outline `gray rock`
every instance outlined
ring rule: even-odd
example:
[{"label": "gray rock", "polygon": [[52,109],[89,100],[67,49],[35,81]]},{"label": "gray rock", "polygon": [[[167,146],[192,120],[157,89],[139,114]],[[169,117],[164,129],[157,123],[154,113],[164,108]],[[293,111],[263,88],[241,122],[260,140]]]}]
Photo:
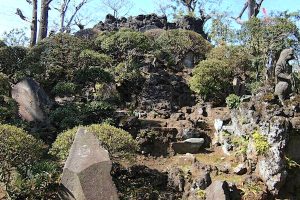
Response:
[{"label": "gray rock", "polygon": [[112,165],[107,150],[101,147],[99,142],[97,138],[91,133],[80,127],[76,134],[75,139],[73,143],[67,160],[64,167],[63,174],[61,182],[63,187],[60,192],[62,199],[73,200],[118,200],[117,190],[112,180],[110,173]]},{"label": "gray rock", "polygon": [[186,128],[182,130],[182,138],[186,139],[195,138],[199,138],[201,134],[201,132],[196,129],[192,128]]},{"label": "gray rock", "polygon": [[205,190],[212,182],[210,175],[210,173],[206,172],[207,173],[203,173],[198,177],[194,180],[192,185],[194,189],[198,189]]},{"label": "gray rock", "polygon": [[19,113],[21,117],[25,120],[29,122],[32,121],[42,121],[40,122],[46,121],[47,117],[45,111],[52,106],[52,102],[50,100],[48,96],[43,89],[36,81],[31,78],[26,78],[20,82],[15,85],[12,89],[12,98],[18,103],[19,107]]},{"label": "gray rock", "polygon": [[141,32],[144,32],[155,29],[158,29],[158,27],[154,25],[146,25],[142,27],[138,30]]},{"label": "gray rock", "polygon": [[228,174],[230,170],[231,167],[229,163],[224,163],[226,164],[218,165],[217,167],[218,171],[223,173]]},{"label": "gray rock", "polygon": [[206,190],[206,200],[229,200],[230,198],[230,192],[228,184],[226,181],[214,181]]},{"label": "gray rock", "polygon": [[191,52],[190,52],[186,54],[183,60],[183,62],[184,66],[190,68],[194,67],[194,59],[195,61],[194,56],[195,55]]},{"label": "gray rock", "polygon": [[174,113],[172,114],[171,114],[170,118],[176,120],[177,121],[181,120],[185,120],[185,116],[184,113]]},{"label": "gray rock", "polygon": [[99,23],[95,25],[93,29],[100,31],[111,31],[118,30],[121,28],[131,28],[135,30],[135,31],[139,31],[143,32],[147,30],[155,29],[159,28],[160,29],[177,29],[192,30],[200,34],[205,38],[208,36],[203,32],[203,20],[193,17],[185,16],[180,19],[175,23],[169,23],[166,16],[158,16],[155,14],[140,15],[133,17],[131,16],[127,18],[123,17],[118,19],[113,16],[109,14],[105,18],[104,22],[100,21]]},{"label": "gray rock", "polygon": [[[173,112],[181,107],[186,106],[190,106],[195,103],[195,98],[193,97],[191,92],[187,84],[183,81],[182,77],[178,76],[174,74],[170,74],[165,71],[159,70],[155,73],[151,73],[144,83],[142,87],[142,91],[138,97],[139,109],[147,112],[156,111],[157,115],[163,118],[169,118]],[[180,119],[184,118],[184,114],[181,116],[176,116]]]},{"label": "gray rock", "polygon": [[290,159],[296,161],[294,162],[300,163],[300,153],[299,149],[300,145],[300,135],[298,134],[294,134],[290,136],[289,142],[287,148],[287,154]]},{"label": "gray rock", "polygon": [[178,168],[172,168],[168,174],[168,186],[175,189],[177,191],[182,192],[184,191],[184,187],[185,183],[184,174],[182,170]]},{"label": "gray rock", "polygon": [[246,173],[247,173],[247,169],[243,163],[240,164],[236,167],[234,168],[233,172],[238,175],[242,175]]},{"label": "gray rock", "polygon": [[198,153],[203,145],[205,141],[203,138],[192,138],[182,141],[172,143],[171,146],[174,152],[177,153],[181,154],[190,153]]},{"label": "gray rock", "polygon": [[296,129],[300,130],[300,117],[295,117],[291,119],[291,123],[293,128]]}]

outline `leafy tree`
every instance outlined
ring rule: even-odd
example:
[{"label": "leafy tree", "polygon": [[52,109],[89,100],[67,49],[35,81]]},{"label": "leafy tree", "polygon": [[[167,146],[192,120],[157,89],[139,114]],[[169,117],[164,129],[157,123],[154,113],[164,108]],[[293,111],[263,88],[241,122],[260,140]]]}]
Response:
[{"label": "leafy tree", "polygon": [[74,75],[76,71],[80,69],[80,53],[85,49],[89,47],[89,45],[86,41],[68,34],[63,33],[61,34],[57,34],[51,37],[47,38],[30,50],[25,60],[27,68],[26,67],[26,72],[29,76],[33,76],[37,81],[44,85],[45,89],[49,91],[55,86],[57,82],[64,81],[73,81]]},{"label": "leafy tree", "polygon": [[27,29],[16,29],[18,28],[7,31],[9,32],[5,31],[3,34],[3,41],[6,45],[11,46],[26,46],[28,44],[29,40],[29,39],[26,35],[25,30]]},{"label": "leafy tree", "polygon": [[193,71],[193,75],[189,82],[192,90],[198,94],[205,100],[213,100],[216,102],[224,102],[225,98],[231,91],[231,83],[232,71],[230,67],[228,62],[221,60],[213,59],[209,59],[200,62]]},{"label": "leafy tree", "polygon": [[175,65],[179,64],[184,58],[187,54],[192,52],[195,56],[195,63],[199,62],[199,60],[205,59],[205,55],[211,48],[210,44],[199,34],[193,31],[176,29],[177,30],[169,30],[162,33],[160,35],[155,41],[158,51],[158,56],[163,58],[167,57],[168,58],[169,65]]},{"label": "leafy tree", "polygon": [[0,72],[1,72],[7,75],[11,80],[12,81],[16,82],[18,79],[18,75],[20,71],[20,74],[23,70],[24,65],[23,64],[27,53],[27,49],[23,47],[17,46],[3,46],[5,47],[0,47]]},{"label": "leafy tree", "polygon": [[97,46],[101,48],[104,52],[111,55],[119,61],[122,59],[126,58],[130,55],[131,56],[143,56],[143,54],[150,51],[151,49],[151,41],[146,37],[144,33],[134,31],[130,29],[123,29],[119,31],[112,33],[106,33],[99,35],[95,42]]},{"label": "leafy tree", "polygon": [[276,59],[278,59],[280,53],[282,49],[297,46],[299,42],[299,31],[296,25],[288,18],[279,16],[275,16],[266,20],[256,18],[252,18],[247,22],[243,24],[242,28],[239,33],[239,40],[243,46],[245,46],[248,52],[253,56],[252,63],[253,68],[256,70],[256,79],[259,79],[262,70],[267,66],[272,69]]}]

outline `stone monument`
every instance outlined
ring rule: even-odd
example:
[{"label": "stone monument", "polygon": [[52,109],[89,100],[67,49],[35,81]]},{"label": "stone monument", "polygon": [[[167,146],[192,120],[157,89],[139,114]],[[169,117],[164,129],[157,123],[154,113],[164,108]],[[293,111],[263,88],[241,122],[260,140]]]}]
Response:
[{"label": "stone monument", "polygon": [[289,61],[293,59],[294,59],[294,53],[293,49],[284,49],[281,53],[279,58],[276,64],[275,71],[275,79],[276,83],[275,90],[275,95],[277,95],[280,101],[283,102],[283,100],[287,99],[288,97],[292,92],[292,78],[293,80],[292,73],[292,66],[287,62]]},{"label": "stone monument", "polygon": [[69,200],[118,200],[117,190],[112,180],[110,173],[112,165],[111,161],[109,157],[108,151],[101,147],[98,139],[94,135],[83,128],[79,128],[77,132],[73,143],[67,160],[64,167],[62,179],[62,186],[60,191],[60,195],[62,199]]}]

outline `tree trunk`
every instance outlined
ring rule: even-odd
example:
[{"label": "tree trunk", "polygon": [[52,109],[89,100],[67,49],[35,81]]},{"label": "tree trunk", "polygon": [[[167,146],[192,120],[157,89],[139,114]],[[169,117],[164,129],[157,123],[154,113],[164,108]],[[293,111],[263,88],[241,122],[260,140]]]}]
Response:
[{"label": "tree trunk", "polygon": [[249,19],[254,16],[254,13],[256,2],[255,0],[248,0],[248,19]]},{"label": "tree trunk", "polygon": [[30,46],[32,47],[36,44],[37,34],[37,0],[33,0],[32,2],[33,6],[32,13],[31,31],[31,33]]},{"label": "tree trunk", "polygon": [[49,5],[52,0],[42,0],[41,7],[40,25],[39,30],[39,34],[38,41],[40,41],[45,38],[47,37],[48,25],[48,19]]},{"label": "tree trunk", "polygon": [[64,32],[64,28],[65,14],[65,4],[64,2],[61,6],[60,17],[61,18],[60,25],[60,32]]}]

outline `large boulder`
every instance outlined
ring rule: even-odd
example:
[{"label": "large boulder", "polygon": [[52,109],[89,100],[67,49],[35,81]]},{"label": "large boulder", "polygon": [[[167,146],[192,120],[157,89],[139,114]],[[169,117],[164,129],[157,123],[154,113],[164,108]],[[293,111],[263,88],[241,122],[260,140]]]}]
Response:
[{"label": "large boulder", "polygon": [[52,102],[50,100],[48,96],[38,82],[37,82],[31,78],[26,78],[20,82],[15,85],[12,89],[12,98],[18,103],[19,107],[19,115],[25,120],[29,122],[32,121],[44,121],[47,119],[46,110],[50,108],[52,106]]},{"label": "large boulder", "polygon": [[80,127],[76,134],[75,139],[72,145],[69,156],[65,164],[61,181],[62,187],[60,194],[63,199],[74,200],[117,200],[118,198],[117,191],[110,174],[112,164],[107,150],[100,146],[99,140],[91,133]]},{"label": "large boulder", "polygon": [[206,190],[206,200],[229,200],[230,198],[230,192],[228,183],[225,181],[214,181]]},{"label": "large boulder", "polygon": [[171,144],[172,148],[175,153],[183,154],[188,153],[199,153],[199,152],[205,141],[203,138],[191,138],[183,141],[175,142]]}]

